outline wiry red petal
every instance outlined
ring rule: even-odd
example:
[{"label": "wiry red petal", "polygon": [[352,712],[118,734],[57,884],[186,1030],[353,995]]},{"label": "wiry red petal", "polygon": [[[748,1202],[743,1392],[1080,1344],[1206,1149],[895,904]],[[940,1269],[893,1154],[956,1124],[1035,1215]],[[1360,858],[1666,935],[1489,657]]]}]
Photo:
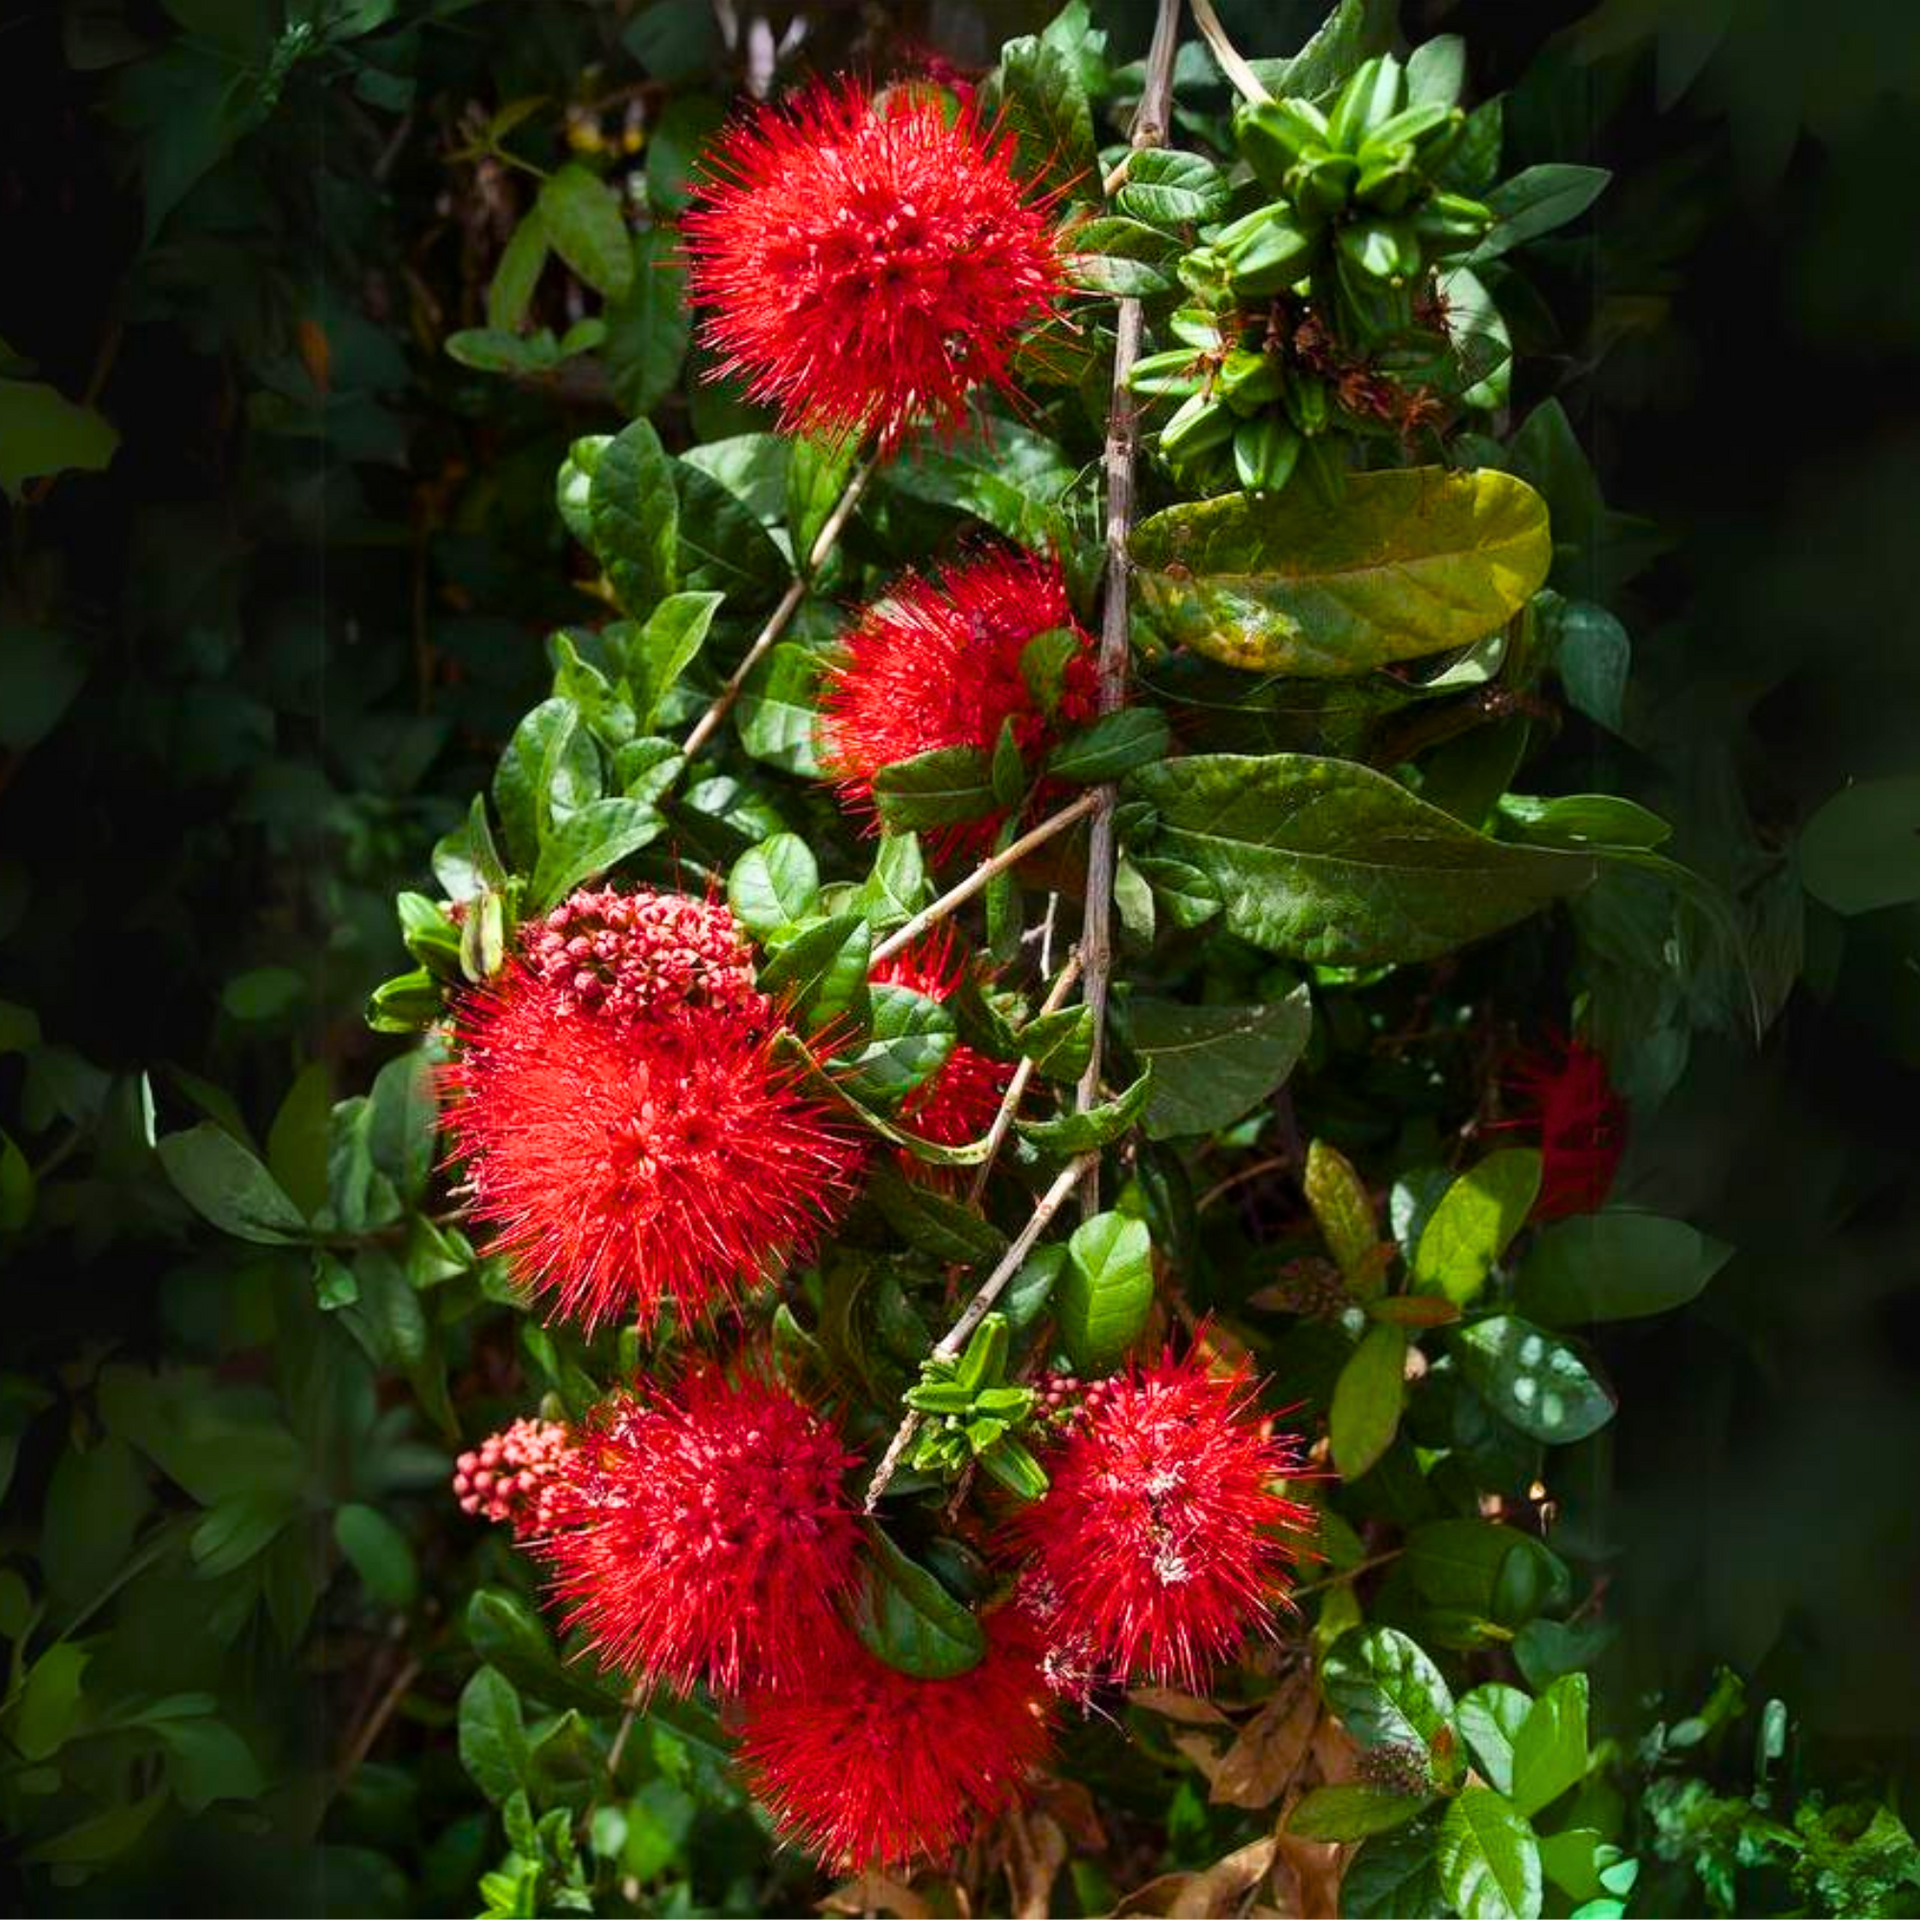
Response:
[{"label": "wiry red petal", "polygon": [[[992,550],[943,570],[930,581],[908,572],[844,636],[839,657],[826,675],[821,700],[821,760],[850,809],[872,815],[874,775],[888,766],[938,748],[971,747],[992,751],[1009,719],[1023,754],[1047,744],[1057,725],[1076,725],[1093,717],[1095,700],[1094,643],[1073,618],[1058,562],[1041,555]],[[1035,636],[1055,628],[1071,634],[1076,646],[1066,666],[1057,719],[1050,719],[1021,671],[1022,653]],[[986,846],[1004,816],[993,816],[932,835],[937,855]]]},{"label": "wiry red petal", "polygon": [[467,1160],[472,1212],[495,1227],[522,1283],[549,1293],[558,1312],[592,1327],[626,1313],[648,1329],[670,1303],[687,1325],[733,1303],[836,1220],[849,1198],[864,1151],[839,1115],[806,1094],[773,1050],[774,1036],[750,1011],[725,1006],[698,1008],[669,1019],[616,1020],[574,1006],[516,963],[493,984],[466,995],[458,1013],[459,1058],[446,1077],[451,1099],[447,1122],[457,1156]]},{"label": "wiry red petal", "polygon": [[753,399],[780,409],[783,427],[831,436],[872,431],[890,449],[921,415],[949,430],[961,421],[966,393],[981,383],[1009,387],[1008,354],[1021,332],[1054,312],[1065,284],[1045,205],[1031,202],[1013,169],[1014,142],[986,131],[969,105],[952,117],[927,88],[902,88],[878,100],[851,83],[811,89],[783,105],[761,107],[721,135],[711,177],[684,217],[692,299],[707,310],[702,336],[719,357],[719,371],[741,375]]},{"label": "wiry red petal", "polygon": [[973,1669],[950,1679],[918,1679],[883,1664],[851,1638],[798,1689],[752,1693],[745,1702],[740,1757],[751,1790],[771,1808],[783,1829],[835,1868],[896,1867],[949,1856],[981,1822],[1014,1804],[1027,1772],[1047,1756],[1052,1703],[1038,1669],[1035,1646],[1024,1624],[1003,1611],[987,1620],[987,1656]]},{"label": "wiry red petal", "polygon": [[1065,1670],[1102,1669],[1124,1678],[1163,1681],[1201,1692],[1213,1665],[1233,1652],[1248,1631],[1266,1625],[1271,1608],[1283,1598],[1292,1535],[1311,1526],[1311,1509],[1285,1498],[1272,1483],[1303,1467],[1296,1440],[1267,1432],[1245,1367],[1216,1375],[1198,1355],[1175,1361],[1169,1354],[1154,1367],[1098,1384],[1064,1437],[1041,1454],[1052,1483],[1046,1496],[1019,1510],[1011,1525],[1013,1545],[1028,1555],[1019,1593]]},{"label": "wiry red petal", "polygon": [[843,1481],[856,1460],[829,1419],[750,1367],[732,1375],[709,1363],[690,1370],[675,1390],[618,1396],[601,1408],[581,1436],[554,1501],[552,1533],[544,1546],[571,1629],[582,1628],[602,1660],[647,1682],[685,1693],[700,1681],[726,1694],[745,1686],[790,1687],[838,1635],[836,1607],[855,1577],[859,1530]]},{"label": "wiry red petal", "polygon": [[[939,1145],[956,1146],[979,1139],[993,1123],[1014,1072],[1014,1066],[958,1041],[941,1067],[904,1099],[899,1113],[903,1123],[920,1136]],[[889,957],[872,968],[873,981],[906,987],[936,1001],[946,1001],[962,982],[965,962],[957,953],[950,922],[911,948]]]},{"label": "wiry red petal", "polygon": [[1523,1055],[1508,1074],[1527,1111],[1517,1119],[1517,1125],[1537,1127],[1542,1159],[1541,1184],[1532,1217],[1545,1222],[1598,1210],[1610,1193],[1626,1148],[1627,1107],[1612,1087],[1602,1055],[1580,1043],[1561,1040],[1551,1052]]}]

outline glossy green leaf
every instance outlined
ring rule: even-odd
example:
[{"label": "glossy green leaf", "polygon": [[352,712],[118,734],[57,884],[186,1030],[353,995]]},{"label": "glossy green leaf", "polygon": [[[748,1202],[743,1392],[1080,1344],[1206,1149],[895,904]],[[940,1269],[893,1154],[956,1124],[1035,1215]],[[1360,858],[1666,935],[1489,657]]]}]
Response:
[{"label": "glossy green leaf", "polygon": [[1611,177],[1607,169],[1558,162],[1531,166],[1489,190],[1485,202],[1497,218],[1493,228],[1468,257],[1470,265],[1480,265],[1577,218],[1597,199]]},{"label": "glossy green leaf", "polygon": [[83,1676],[91,1656],[88,1651],[68,1641],[59,1641],[48,1647],[28,1668],[10,1732],[13,1743],[27,1760],[44,1760],[59,1751],[75,1728],[79,1717]]},{"label": "glossy green leaf", "polygon": [[1414,1640],[1394,1628],[1366,1625],[1342,1635],[1326,1653],[1321,1672],[1322,1689],[1329,1705],[1363,1747],[1409,1743],[1427,1751],[1449,1721],[1453,1707],[1452,1695],[1438,1669]]},{"label": "glossy green leaf", "polygon": [[789,1015],[804,1030],[821,1031],[844,1019],[863,1031],[869,1019],[871,931],[863,916],[845,913],[813,925],[778,948],[759,966],[758,985],[788,1005]]},{"label": "glossy green leaf", "polygon": [[652,726],[660,709],[685,672],[702,651],[723,596],[708,591],[671,594],[655,607],[628,649],[628,659],[634,675],[637,724],[644,728]]},{"label": "glossy green leaf", "polygon": [[1340,1911],[1347,1920],[1443,1920],[1449,1913],[1433,1860],[1436,1822],[1424,1819],[1368,1840],[1345,1868],[1340,1887]]},{"label": "glossy green leaf", "polygon": [[610,300],[624,299],[634,279],[634,258],[618,193],[583,164],[570,161],[541,183],[537,204],[546,238],[568,267],[583,281]]},{"label": "glossy green leaf", "polygon": [[496,1669],[483,1665],[470,1677],[460,1697],[458,1712],[458,1749],[462,1763],[470,1777],[496,1805],[530,1784],[530,1752],[520,1701],[511,1683]]},{"label": "glossy green leaf", "polygon": [[1861,781],[1842,789],[1819,808],[1803,827],[1796,852],[1799,871],[1807,892],[1839,914],[1854,915],[1920,900],[1920,774]]},{"label": "glossy green leaf", "polygon": [[814,856],[806,841],[792,833],[780,833],[761,842],[736,860],[728,879],[727,897],[734,916],[753,933],[763,935],[780,932],[808,917],[819,894],[819,872]]},{"label": "glossy green leaf", "polygon": [[1341,1370],[1334,1389],[1329,1416],[1329,1429],[1335,1465],[1342,1478],[1351,1481],[1366,1473],[1388,1449],[1397,1433],[1405,1395],[1404,1371],[1407,1342],[1406,1329],[1393,1324],[1377,1324],[1369,1328]]},{"label": "glossy green leaf", "polygon": [[1496,1411],[1530,1437],[1549,1444],[1568,1444],[1587,1437],[1611,1420],[1616,1404],[1614,1397],[1571,1344],[1515,1316],[1502,1315],[1462,1328],[1451,1336],[1453,1350],[1467,1380]]},{"label": "glossy green leaf", "polygon": [[486,297],[487,328],[515,333],[523,324],[548,255],[548,238],[538,207],[522,218],[499,257]]},{"label": "glossy green leaf", "polygon": [[867,1190],[892,1229],[912,1247],[945,1264],[972,1265],[997,1258],[1007,1248],[1007,1237],[973,1207],[944,1195],[926,1183],[905,1178],[890,1167],[881,1166],[870,1177]]},{"label": "glossy green leaf", "polygon": [[234,1237],[260,1244],[283,1244],[301,1238],[308,1229],[304,1218],[261,1162],[219,1125],[209,1121],[161,1139],[156,1146],[161,1163],[174,1187],[202,1216]]},{"label": "glossy green leaf", "polygon": [[528,906],[536,914],[550,909],[586,883],[607,873],[610,869],[657,838],[666,823],[652,806],[633,798],[613,797],[592,800],[546,833],[528,897]]},{"label": "glossy green leaf", "polygon": [[734,723],[743,746],[754,759],[803,778],[819,778],[817,693],[824,662],[820,654],[792,642],[776,645],[748,676],[734,708]]},{"label": "glossy green leaf", "polygon": [[792,576],[788,561],[753,511],[720,480],[684,458],[673,463],[674,479],[680,506],[676,529],[676,563],[683,588],[725,594],[730,613],[751,613],[770,606],[786,588]]},{"label": "glossy green leaf", "polygon": [[1195,1005],[1134,995],[1125,1003],[1124,1030],[1129,1049],[1152,1071],[1152,1088],[1142,1125],[1150,1140],[1209,1133],[1232,1125],[1285,1082],[1304,1050],[1311,1030],[1313,1008],[1304,984],[1278,1000],[1255,1006]]},{"label": "glossy green leaf", "polygon": [[614,400],[628,416],[648,416],[676,386],[690,344],[691,330],[685,294],[685,277],[673,229],[664,225],[651,227],[632,238],[632,282],[625,297],[605,308],[606,338],[602,355]]},{"label": "glossy green leaf", "polygon": [[624,611],[639,619],[677,588],[680,505],[674,465],[650,424],[643,419],[632,422],[600,452],[588,489],[588,514],[592,542]]},{"label": "glossy green leaf", "polygon": [[1303,486],[1274,497],[1236,494],[1167,509],[1140,523],[1131,544],[1143,607],[1170,641],[1245,670],[1303,676],[1351,675],[1473,643],[1502,628],[1544,583],[1553,555],[1545,502],[1522,480],[1488,469],[1473,474],[1421,467],[1349,475],[1342,503],[1329,507]]},{"label": "glossy green leaf", "polygon": [[1013,134],[1018,146],[1019,173],[1026,178],[1084,199],[1098,196],[1097,160],[1091,111],[1077,65],[1061,50],[1041,37],[1029,35],[1006,42],[1002,50],[997,92],[1001,126]]},{"label": "glossy green leaf", "polygon": [[1309,1791],[1294,1807],[1284,1823],[1286,1831],[1308,1840],[1343,1842],[1360,1840],[1405,1825],[1431,1804],[1430,1797],[1399,1792],[1386,1788],[1356,1782],[1317,1787]]},{"label": "glossy green leaf", "polygon": [[1481,836],[1368,766],[1309,754],[1191,756],[1146,767],[1128,778],[1126,792],[1155,806],[1160,819],[1152,850],[1189,862],[1206,874],[1222,895],[1226,924],[1234,933],[1268,950],[1321,963],[1364,965],[1430,958],[1504,927],[1590,884],[1597,869],[1589,856],[1509,845]]},{"label": "glossy green leaf", "polygon": [[1609,1208],[1552,1224],[1542,1231],[1520,1267],[1516,1303],[1528,1316],[1551,1327],[1632,1318],[1669,1311],[1697,1297],[1731,1257],[1735,1249],[1680,1221],[1626,1208]]},{"label": "glossy green leaf", "polygon": [[1529,1817],[1548,1806],[1585,1777],[1587,1757],[1588,1679],[1583,1672],[1560,1677],[1535,1701],[1513,1740],[1512,1802],[1519,1814]]},{"label": "glossy green leaf", "polygon": [[1522,1690],[1499,1682],[1486,1682],[1464,1694],[1455,1709],[1455,1720],[1460,1734],[1469,1747],[1479,1772],[1503,1794],[1511,1791],[1513,1779],[1513,1743],[1533,1707],[1533,1700]]},{"label": "glossy green leaf", "polygon": [[1541,1911],[1541,1871],[1537,1843],[1527,1823],[1502,1795],[1489,1788],[1470,1786],[1452,1803],[1442,1820],[1435,1859],[1442,1887],[1463,1920],[1536,1920]]},{"label": "glossy green leaf", "polygon": [[1159,226],[1180,227],[1217,218],[1226,208],[1230,194],[1226,176],[1216,164],[1201,154],[1162,148],[1142,148],[1131,154],[1124,182],[1115,199],[1121,213]]},{"label": "glossy green leaf", "polygon": [[1021,1137],[1032,1144],[1054,1153],[1075,1154],[1098,1150],[1123,1137],[1139,1122],[1151,1096],[1152,1072],[1150,1067],[1135,1082],[1112,1099],[1083,1110],[1070,1111],[1048,1120],[1020,1120],[1015,1123]]},{"label": "glossy green leaf", "polygon": [[1153,1292],[1152,1246],[1148,1227],[1140,1220],[1110,1212],[1096,1215],[1080,1224],[1068,1242],[1066,1267],[1054,1289],[1052,1304],[1062,1343],[1077,1372],[1086,1377],[1098,1377],[1114,1370],[1143,1327]]},{"label": "glossy green leaf", "polygon": [[865,1532],[870,1556],[854,1607],[853,1624],[862,1644],[878,1658],[901,1671],[926,1679],[950,1678],[976,1667],[987,1649],[979,1617],[949,1593],[934,1574],[907,1556],[880,1527],[870,1524]]},{"label": "glossy green leaf", "polygon": [[1130,707],[1103,716],[1085,728],[1067,736],[1047,757],[1047,772],[1056,779],[1082,784],[1096,784],[1117,779],[1126,773],[1165,757],[1171,740],[1165,715],[1154,708]]},{"label": "glossy green leaf", "polygon": [[873,779],[874,805],[887,829],[897,832],[954,824],[979,818],[996,810],[989,757],[977,747],[937,748],[881,769]]},{"label": "glossy green leaf", "polygon": [[1526,1221],[1537,1198],[1541,1176],[1541,1154],[1533,1148],[1513,1148],[1491,1154],[1455,1179],[1428,1219],[1416,1245],[1410,1272],[1415,1287],[1440,1293],[1463,1306],[1479,1293],[1499,1258]]},{"label": "glossy green leaf", "polygon": [[1020,1029],[1016,1039],[1022,1054],[1033,1061],[1037,1072],[1059,1082],[1077,1082],[1090,1058],[1093,1028],[1092,1010],[1082,1003],[1036,1016]]},{"label": "glossy green leaf", "polygon": [[929,996],[895,984],[875,983],[870,987],[871,1029],[866,1044],[845,1058],[847,1090],[862,1102],[891,1108],[937,1073],[951,1056],[956,1042],[956,1027],[949,1008]]},{"label": "glossy green leaf", "polygon": [[1308,1203],[1323,1238],[1351,1292],[1364,1300],[1378,1295],[1385,1284],[1386,1265],[1371,1196],[1359,1175],[1342,1153],[1323,1140],[1315,1139],[1309,1148],[1303,1184]]},{"label": "glossy green leaf", "polygon": [[411,1606],[419,1588],[419,1572],[411,1544],[391,1520],[374,1508],[361,1503],[348,1503],[335,1510],[333,1525],[334,1539],[377,1602],[401,1610]]}]

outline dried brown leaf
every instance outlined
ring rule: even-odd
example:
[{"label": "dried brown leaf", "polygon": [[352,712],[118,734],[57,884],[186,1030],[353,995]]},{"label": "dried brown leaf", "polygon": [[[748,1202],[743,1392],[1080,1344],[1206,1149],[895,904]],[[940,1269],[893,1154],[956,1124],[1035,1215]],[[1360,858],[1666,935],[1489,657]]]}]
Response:
[{"label": "dried brown leaf", "polygon": [[1129,1688],[1127,1697],[1131,1703],[1168,1718],[1194,1725],[1231,1725],[1227,1716],[1210,1702],[1169,1688],[1154,1686]]},{"label": "dried brown leaf", "polygon": [[896,1916],[898,1920],[934,1920],[935,1910],[929,1902],[906,1884],[879,1872],[871,1871],[838,1884],[816,1907],[823,1914],[854,1916],[878,1914]]},{"label": "dried brown leaf", "polygon": [[1353,1850],[1333,1843],[1311,1841],[1283,1831],[1276,1836],[1276,1855],[1273,1867],[1275,1893],[1286,1911],[1298,1920],[1337,1920],[1340,1911],[1339,1892],[1345,1856]]},{"label": "dried brown leaf", "polygon": [[1221,1757],[1212,1775],[1212,1803],[1255,1809],[1272,1805],[1287,1791],[1306,1762],[1321,1710],[1309,1676],[1303,1670],[1290,1676],[1243,1727],[1233,1745]]}]

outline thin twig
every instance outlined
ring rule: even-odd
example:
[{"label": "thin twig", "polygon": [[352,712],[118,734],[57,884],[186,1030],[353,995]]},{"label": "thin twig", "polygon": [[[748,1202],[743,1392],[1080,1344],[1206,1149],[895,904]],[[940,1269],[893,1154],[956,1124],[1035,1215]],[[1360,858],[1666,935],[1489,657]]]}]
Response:
[{"label": "thin twig", "polygon": [[[1073,1190],[1094,1155],[1083,1155],[1068,1164],[1035,1206],[1032,1216],[944,1337],[932,1350],[932,1358],[951,1359],[957,1356],[973,1331],[1026,1259],[1029,1252]],[[910,1409],[902,1420],[875,1471],[864,1502],[865,1511],[872,1514],[918,1429],[920,1415]]]},{"label": "thin twig", "polygon": [[[1128,606],[1129,544],[1134,509],[1138,413],[1127,383],[1141,345],[1144,322],[1140,300],[1124,298],[1118,302],[1115,359],[1104,461],[1108,487],[1106,525],[1107,572],[1098,666],[1097,707],[1103,714],[1122,704],[1130,652]],[[1077,1089],[1077,1104],[1082,1111],[1098,1104],[1112,951],[1112,916],[1116,853],[1113,824],[1116,790],[1110,783],[1096,789],[1080,954],[1085,972],[1084,998],[1092,1013],[1092,1040],[1088,1064]],[[1164,137],[1169,112],[1180,0],[1161,0],[1130,145],[1136,149],[1152,146]],[[1100,1206],[1099,1160],[1093,1159],[1082,1190],[1082,1210],[1091,1214]]]},{"label": "thin twig", "polygon": [[1094,810],[1099,792],[1090,792],[1044,820],[974,870],[966,878],[916,915],[874,950],[871,957],[875,965],[908,947],[931,926],[948,917],[992,881],[999,873],[1016,864],[1041,845]]},{"label": "thin twig", "polygon": [[752,670],[781,637],[834,548],[875,471],[877,456],[870,455],[855,468],[802,566],[798,567],[781,599],[749,649],[715,699],[689,732],[681,750],[689,762],[730,712]]},{"label": "thin twig", "polygon": [[647,1699],[648,1684],[644,1679],[635,1683],[628,1696],[622,1720],[607,1755],[606,1774],[610,1782],[615,1780],[619,1764],[636,1719]]},{"label": "thin twig", "polygon": [[[977,1204],[982,1197],[998,1153],[1012,1125],[1022,1098],[1035,1070],[1032,1057],[1023,1057],[1017,1064],[987,1137],[986,1154],[975,1173],[969,1195],[970,1202]],[[1080,974],[1079,954],[1076,950],[1069,958],[1042,1004],[1036,1018],[1056,1011],[1064,1004]]]},{"label": "thin twig", "polygon": [[421,1661],[410,1656],[403,1664],[349,1745],[336,1772],[328,1797],[342,1788],[359,1769],[402,1700],[421,1672]]},{"label": "thin twig", "polygon": [[1233,46],[1210,0],[1190,0],[1195,24],[1208,44],[1224,74],[1247,101],[1256,103],[1268,101],[1272,97],[1251,67]]}]

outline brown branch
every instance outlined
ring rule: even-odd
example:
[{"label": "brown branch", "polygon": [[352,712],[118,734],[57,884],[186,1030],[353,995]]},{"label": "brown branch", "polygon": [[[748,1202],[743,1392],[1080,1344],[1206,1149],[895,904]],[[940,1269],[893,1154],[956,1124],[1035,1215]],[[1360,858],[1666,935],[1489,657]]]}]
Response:
[{"label": "brown branch", "polygon": [[802,565],[798,565],[785,593],[724,686],[687,735],[681,752],[689,762],[730,712],[752,670],[781,637],[834,548],[865,491],[875,469],[877,456],[869,456],[856,467]]},{"label": "brown branch", "polygon": [[1190,0],[1195,23],[1227,78],[1246,100],[1256,103],[1268,101],[1271,96],[1254,71],[1233,46],[1210,0]]},{"label": "brown branch", "polygon": [[[982,1197],[996,1157],[1012,1125],[1022,1098],[1035,1070],[1034,1061],[1028,1056],[1018,1062],[987,1137],[986,1155],[976,1170],[969,1195],[970,1201],[977,1204]],[[1038,1011],[1037,1017],[1059,1010],[1079,978],[1080,963],[1077,950],[1069,958]]]},{"label": "brown branch", "polygon": [[[1108,487],[1106,525],[1107,576],[1098,664],[1098,711],[1107,714],[1122,704],[1129,660],[1129,542],[1134,512],[1139,415],[1127,384],[1144,335],[1143,308],[1138,298],[1118,301],[1115,359],[1104,461]],[[1080,954],[1085,974],[1084,1000],[1092,1012],[1092,1042],[1088,1064],[1077,1089],[1077,1104],[1082,1111],[1098,1104],[1112,953],[1112,917],[1116,851],[1113,823],[1116,789],[1110,784],[1096,789]],[[1169,112],[1180,0],[1161,0],[1130,144],[1136,151],[1164,139]],[[1082,1189],[1082,1210],[1090,1214],[1100,1206],[1099,1159],[1092,1159]]]}]

